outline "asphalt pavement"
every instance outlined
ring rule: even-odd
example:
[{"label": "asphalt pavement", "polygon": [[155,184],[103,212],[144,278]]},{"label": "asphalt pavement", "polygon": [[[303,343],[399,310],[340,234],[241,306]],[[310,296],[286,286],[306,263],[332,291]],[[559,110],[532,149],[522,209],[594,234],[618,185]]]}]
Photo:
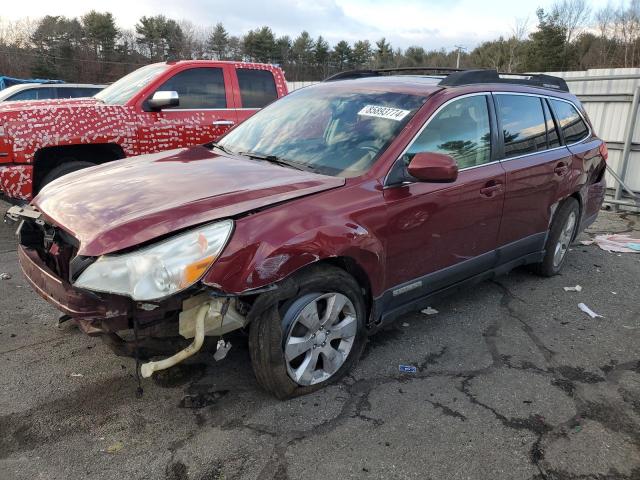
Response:
[{"label": "asphalt pavement", "polygon": [[[229,357],[217,363],[207,351],[153,380],[143,380],[144,395],[137,399],[133,360],[117,357],[98,339],[87,337],[71,324],[56,328],[57,312],[33,293],[19,272],[12,229],[0,224],[0,273],[8,273],[12,278],[0,281],[0,479],[27,479],[343,479],[640,479],[640,254],[610,254],[593,245],[573,244],[563,274],[550,279],[537,277],[521,269],[435,303],[436,315],[410,314],[371,339],[357,368],[344,380],[312,395],[280,402],[260,390],[253,377],[245,338],[234,335]],[[633,232],[640,238],[640,217],[602,212],[596,224],[579,238],[584,240],[598,233]],[[605,318],[591,319],[577,307],[581,301]],[[400,373],[399,365],[415,365],[417,373]],[[582,292],[567,292],[562,287],[582,285]]]}]

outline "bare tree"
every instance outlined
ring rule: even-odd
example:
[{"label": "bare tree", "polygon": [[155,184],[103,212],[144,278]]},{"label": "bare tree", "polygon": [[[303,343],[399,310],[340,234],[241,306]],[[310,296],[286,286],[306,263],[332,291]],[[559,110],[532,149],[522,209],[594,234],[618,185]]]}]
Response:
[{"label": "bare tree", "polygon": [[572,41],[577,33],[588,24],[591,18],[591,10],[586,1],[587,0],[563,0],[557,2],[552,6],[551,15],[555,17],[558,24],[565,29],[565,40],[568,45]]}]

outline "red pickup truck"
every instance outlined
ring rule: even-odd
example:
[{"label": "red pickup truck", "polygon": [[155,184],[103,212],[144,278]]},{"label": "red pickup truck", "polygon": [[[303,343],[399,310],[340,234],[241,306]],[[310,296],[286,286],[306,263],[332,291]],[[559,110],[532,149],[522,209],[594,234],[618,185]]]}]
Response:
[{"label": "red pickup truck", "polygon": [[272,65],[248,63],[192,60],[151,64],[138,69],[109,86],[92,98],[53,101],[9,102],[0,107],[0,195],[13,202],[28,201],[46,184],[59,177],[79,169],[131,156],[208,143],[214,141],[234,125],[241,122],[272,101],[287,94],[287,85],[282,70]]}]

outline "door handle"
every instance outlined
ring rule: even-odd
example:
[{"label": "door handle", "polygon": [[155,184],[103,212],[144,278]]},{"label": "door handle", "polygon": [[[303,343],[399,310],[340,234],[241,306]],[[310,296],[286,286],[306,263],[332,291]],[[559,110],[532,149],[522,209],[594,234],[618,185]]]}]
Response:
[{"label": "door handle", "polygon": [[214,126],[232,126],[236,123],[234,121],[228,120],[216,120],[212,122],[213,127]]},{"label": "door handle", "polygon": [[502,190],[502,184],[494,181],[493,180],[489,182],[484,187],[480,189],[480,194],[487,197],[491,197],[495,194],[494,193],[498,192]]},{"label": "door handle", "polygon": [[567,174],[569,170],[569,167],[564,162],[560,162],[554,169],[554,173],[559,176],[563,176]]}]

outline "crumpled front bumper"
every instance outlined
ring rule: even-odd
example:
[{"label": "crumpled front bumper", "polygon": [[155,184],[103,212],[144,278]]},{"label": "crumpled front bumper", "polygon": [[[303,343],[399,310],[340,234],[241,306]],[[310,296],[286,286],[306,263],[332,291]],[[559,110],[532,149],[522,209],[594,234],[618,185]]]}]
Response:
[{"label": "crumpled front bumper", "polygon": [[62,312],[77,320],[80,327],[85,333],[95,335],[108,332],[114,332],[129,328],[128,320],[132,312],[132,302],[125,298],[113,295],[99,296],[77,288],[56,276],[44,263],[35,250],[19,245],[18,250],[19,264],[24,275],[34,290],[43,298]]}]

